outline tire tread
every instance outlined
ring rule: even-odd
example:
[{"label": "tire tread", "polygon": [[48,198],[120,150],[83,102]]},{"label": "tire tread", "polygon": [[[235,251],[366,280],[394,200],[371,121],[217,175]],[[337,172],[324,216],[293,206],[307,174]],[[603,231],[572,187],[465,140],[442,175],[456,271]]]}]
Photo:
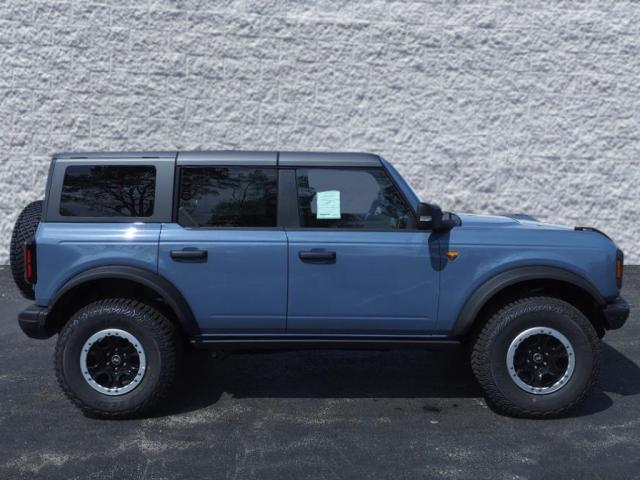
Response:
[{"label": "tire tread", "polygon": [[26,282],[24,275],[24,259],[23,247],[25,242],[32,239],[41,220],[43,201],[39,200],[30,203],[25,207],[19,215],[14,225],[10,243],[10,262],[12,277],[17,287],[25,298],[34,299],[34,291],[32,285]]}]

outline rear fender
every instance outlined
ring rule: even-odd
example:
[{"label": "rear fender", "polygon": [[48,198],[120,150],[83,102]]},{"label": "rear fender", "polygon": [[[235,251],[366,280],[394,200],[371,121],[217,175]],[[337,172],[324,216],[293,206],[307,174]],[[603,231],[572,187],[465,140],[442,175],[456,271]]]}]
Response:
[{"label": "rear fender", "polygon": [[139,268],[128,266],[105,266],[91,269],[78,274],[65,283],[56,293],[49,303],[49,311],[53,312],[61,300],[68,294],[72,293],[74,289],[95,281],[102,280],[116,279],[132,281],[152,290],[160,297],[173,312],[177,320],[188,338],[199,336],[201,332],[189,305],[176,287],[165,278],[155,273]]}]

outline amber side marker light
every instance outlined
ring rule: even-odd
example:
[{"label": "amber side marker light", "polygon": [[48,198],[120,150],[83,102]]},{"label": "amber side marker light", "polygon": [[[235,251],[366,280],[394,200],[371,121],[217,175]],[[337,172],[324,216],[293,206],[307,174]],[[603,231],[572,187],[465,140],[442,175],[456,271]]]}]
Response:
[{"label": "amber side marker light", "polygon": [[36,246],[34,241],[30,241],[25,243],[24,248],[24,277],[26,282],[31,284],[35,284],[37,280],[36,255]]},{"label": "amber side marker light", "polygon": [[446,255],[449,260],[449,261],[453,261],[457,259],[459,255],[459,252],[457,251],[448,251]]},{"label": "amber side marker light", "polygon": [[617,250],[615,266],[615,272],[617,287],[620,288],[622,287],[622,283],[624,267],[624,255],[621,250]]}]

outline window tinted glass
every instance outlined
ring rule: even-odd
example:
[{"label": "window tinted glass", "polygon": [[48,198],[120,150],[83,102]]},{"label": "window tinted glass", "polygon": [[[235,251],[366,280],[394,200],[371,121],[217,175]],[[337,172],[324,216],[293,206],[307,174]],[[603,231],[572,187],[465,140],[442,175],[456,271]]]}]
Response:
[{"label": "window tinted glass", "polygon": [[311,168],[297,170],[297,179],[300,217],[303,227],[387,229],[405,229],[411,226],[411,213],[390,179],[382,169],[330,169]]},{"label": "window tinted glass", "polygon": [[276,227],[277,201],[277,173],[275,168],[266,169],[247,167],[184,167],[182,171],[178,217],[180,225],[192,227]]},{"label": "window tinted glass", "polygon": [[61,197],[60,210],[60,215],[64,216],[85,217],[148,217],[152,215],[154,206],[156,169],[152,166],[134,165],[107,165],[103,166],[70,166],[66,168]]}]

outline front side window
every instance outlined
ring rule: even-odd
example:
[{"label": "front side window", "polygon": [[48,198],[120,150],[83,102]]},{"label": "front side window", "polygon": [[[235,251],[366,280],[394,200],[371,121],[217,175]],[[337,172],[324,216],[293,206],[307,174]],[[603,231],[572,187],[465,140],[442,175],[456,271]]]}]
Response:
[{"label": "front side window", "polygon": [[153,215],[155,194],[156,170],[154,166],[140,165],[75,165],[66,167],[62,189],[60,205],[60,215],[72,217],[149,217]]},{"label": "front side window", "polygon": [[178,224],[188,227],[275,227],[277,219],[277,172],[275,168],[235,167],[183,167],[181,176],[178,215]]},{"label": "front side window", "polygon": [[382,168],[373,168],[331,169],[315,168],[301,168],[296,170],[300,222],[303,227],[371,229],[390,230],[411,228],[411,211],[403,200],[396,188]]}]

